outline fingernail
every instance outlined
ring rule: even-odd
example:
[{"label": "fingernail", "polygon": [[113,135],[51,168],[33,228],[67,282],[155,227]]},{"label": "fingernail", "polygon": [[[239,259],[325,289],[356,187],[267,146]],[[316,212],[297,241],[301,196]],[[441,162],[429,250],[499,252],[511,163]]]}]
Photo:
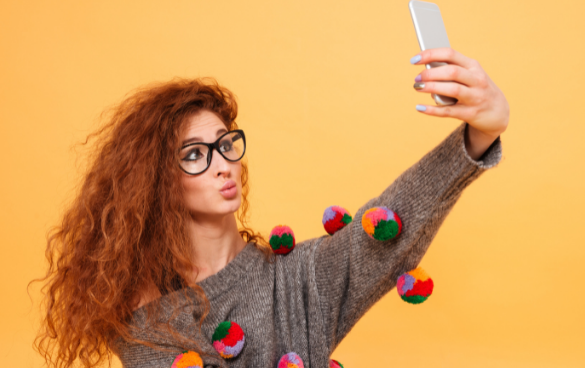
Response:
[{"label": "fingernail", "polygon": [[422,78],[420,74],[415,77],[415,82],[419,82],[423,79]]},{"label": "fingernail", "polygon": [[416,105],[416,110],[419,111],[426,111],[427,107],[426,109],[426,106],[422,105]]},{"label": "fingernail", "polygon": [[421,60],[421,55],[419,55],[421,54],[417,55],[411,58],[410,61],[411,64],[415,64]]},{"label": "fingernail", "polygon": [[413,89],[419,90],[423,89],[425,87],[425,83],[419,82],[415,83],[414,83],[413,87],[415,88]]}]

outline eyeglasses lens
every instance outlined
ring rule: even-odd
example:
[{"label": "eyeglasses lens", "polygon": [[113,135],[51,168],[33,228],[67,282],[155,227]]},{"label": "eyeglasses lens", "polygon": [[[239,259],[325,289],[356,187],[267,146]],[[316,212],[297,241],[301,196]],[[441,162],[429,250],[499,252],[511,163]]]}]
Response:
[{"label": "eyeglasses lens", "polygon": [[232,132],[223,137],[219,143],[220,149],[223,156],[230,160],[235,161],[239,160],[243,156],[244,150],[244,141],[240,133],[236,132]]},{"label": "eyeglasses lens", "polygon": [[[206,145],[200,144],[192,144],[181,149],[179,155],[181,167],[188,173],[195,174],[202,172],[207,168],[208,163],[209,149]],[[228,160],[234,162],[240,160],[243,156],[245,149],[245,144],[242,135],[238,132],[231,132],[220,138],[222,139],[218,142],[220,154]]]}]

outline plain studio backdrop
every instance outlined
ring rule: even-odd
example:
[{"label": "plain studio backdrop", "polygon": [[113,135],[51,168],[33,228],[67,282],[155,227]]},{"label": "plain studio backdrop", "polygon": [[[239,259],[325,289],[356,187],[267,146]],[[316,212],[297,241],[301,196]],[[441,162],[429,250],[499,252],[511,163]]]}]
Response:
[{"label": "plain studio backdrop", "polygon": [[[31,348],[38,322],[39,287],[33,286],[30,300],[25,285],[46,270],[44,251],[48,227],[57,224],[79,178],[77,155],[72,147],[97,127],[99,114],[138,86],[175,77],[213,76],[237,95],[240,108],[238,124],[246,131],[251,182],[251,226],[265,235],[277,224],[289,224],[299,241],[326,234],[320,221],[325,207],[336,204],[354,213],[453,131],[461,121],[426,116],[414,110],[417,103],[432,104],[431,95],[413,90],[414,77],[424,68],[408,62],[419,50],[406,0],[184,1],[3,1],[0,7],[0,170],[1,276],[0,365],[7,367],[41,367],[42,361]],[[585,132],[583,115],[584,87],[585,29],[583,1],[438,0],[452,47],[477,61],[504,92],[511,106],[510,128],[501,136],[505,155],[497,168],[488,171],[466,189],[440,230],[421,264],[435,281],[435,293],[422,305],[406,304],[394,289],[366,314],[332,355],[346,367],[585,367],[583,268],[585,253],[583,234]]]}]

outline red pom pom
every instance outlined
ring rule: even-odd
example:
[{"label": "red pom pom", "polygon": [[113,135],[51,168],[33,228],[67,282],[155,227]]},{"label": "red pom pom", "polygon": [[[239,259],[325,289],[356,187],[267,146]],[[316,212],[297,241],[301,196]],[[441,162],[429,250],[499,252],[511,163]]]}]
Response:
[{"label": "red pom pom", "polygon": [[287,254],[293,250],[296,243],[295,239],[294,234],[291,228],[285,225],[276,225],[272,230],[270,234],[269,241],[270,244],[274,253],[283,255]]},{"label": "red pom pom", "polygon": [[324,227],[328,234],[332,235],[339,230],[349,224],[352,220],[351,214],[345,208],[338,206],[329,206],[324,212],[322,222]]}]

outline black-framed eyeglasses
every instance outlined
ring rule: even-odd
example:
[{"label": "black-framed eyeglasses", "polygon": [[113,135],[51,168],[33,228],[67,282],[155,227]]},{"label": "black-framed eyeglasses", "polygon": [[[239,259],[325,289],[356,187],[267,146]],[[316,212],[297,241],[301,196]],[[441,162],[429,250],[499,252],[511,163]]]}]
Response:
[{"label": "black-framed eyeglasses", "polygon": [[184,146],[179,150],[179,163],[182,170],[189,175],[194,175],[201,174],[209,168],[212,158],[214,148],[227,160],[231,162],[237,162],[243,157],[246,149],[246,142],[243,130],[238,129],[226,133],[221,136],[213,143],[207,143],[201,142],[191,143]]}]

